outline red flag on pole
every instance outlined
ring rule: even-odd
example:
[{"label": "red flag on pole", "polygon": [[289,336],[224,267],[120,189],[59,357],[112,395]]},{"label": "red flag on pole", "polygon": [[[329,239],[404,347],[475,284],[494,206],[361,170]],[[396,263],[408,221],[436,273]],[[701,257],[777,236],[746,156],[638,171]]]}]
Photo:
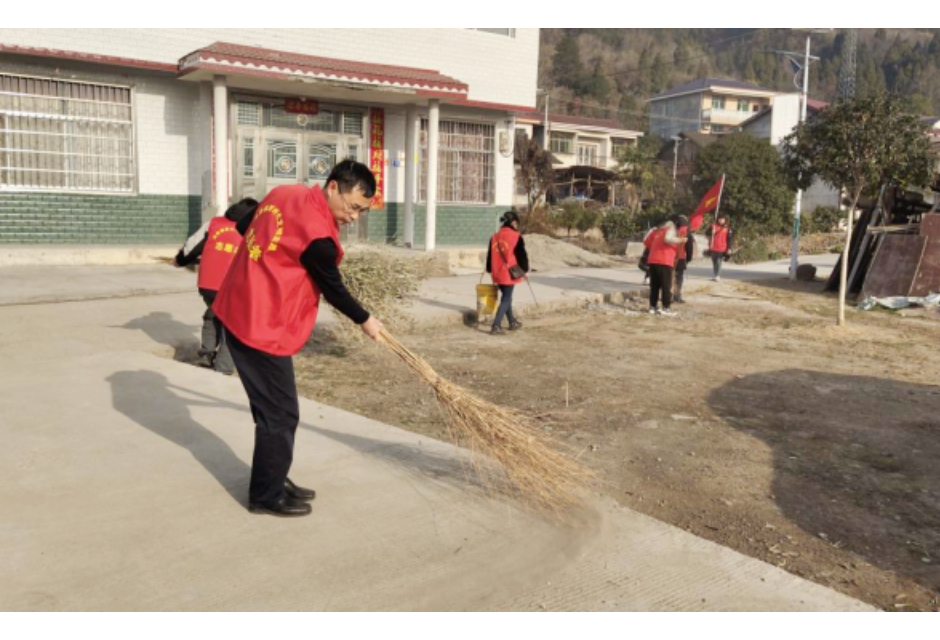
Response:
[{"label": "red flag on pole", "polygon": [[692,231],[696,231],[703,225],[705,213],[718,209],[720,202],[724,184],[725,176],[723,175],[719,180],[705,195],[698,206],[690,220],[690,226]]}]

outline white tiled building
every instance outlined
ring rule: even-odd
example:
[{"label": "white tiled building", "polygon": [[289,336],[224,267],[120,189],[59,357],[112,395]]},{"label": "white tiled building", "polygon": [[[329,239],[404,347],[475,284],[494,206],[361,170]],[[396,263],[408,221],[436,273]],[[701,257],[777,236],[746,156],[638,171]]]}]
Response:
[{"label": "white tiled building", "polygon": [[516,114],[535,108],[539,29],[117,29],[85,29],[0,29],[0,243],[160,243],[180,240],[200,219],[224,209],[228,202],[245,196],[262,197],[272,186],[294,182],[321,184],[335,162],[349,156],[376,166],[383,182],[382,202],[350,233],[352,238],[424,245],[481,243],[495,227],[498,213],[511,205],[513,194],[512,145]]}]

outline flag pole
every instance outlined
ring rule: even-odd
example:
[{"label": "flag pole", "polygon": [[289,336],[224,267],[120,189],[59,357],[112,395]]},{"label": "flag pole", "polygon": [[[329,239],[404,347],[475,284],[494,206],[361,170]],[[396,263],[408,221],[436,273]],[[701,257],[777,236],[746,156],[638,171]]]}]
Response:
[{"label": "flag pole", "polygon": [[719,216],[721,201],[723,195],[723,191],[725,182],[725,174],[723,174],[721,180],[721,187],[719,193],[718,200],[715,211],[715,221],[717,222]]}]

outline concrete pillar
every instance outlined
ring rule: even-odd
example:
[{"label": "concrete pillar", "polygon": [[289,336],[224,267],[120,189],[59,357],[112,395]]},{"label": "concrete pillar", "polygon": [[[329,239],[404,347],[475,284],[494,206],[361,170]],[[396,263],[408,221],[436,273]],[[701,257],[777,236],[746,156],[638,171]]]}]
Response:
[{"label": "concrete pillar", "polygon": [[425,252],[433,252],[436,247],[436,218],[438,174],[439,131],[440,100],[432,99],[429,104],[428,143],[428,167],[427,184]]},{"label": "concrete pillar", "polygon": [[228,95],[226,79],[224,76],[213,76],[213,127],[214,183],[214,202],[216,206],[216,215],[223,215],[228,206],[229,180],[228,110]]},{"label": "concrete pillar", "polygon": [[417,110],[415,105],[408,105],[406,110],[405,127],[405,182],[404,205],[404,244],[410,248],[414,246],[414,234],[415,230],[414,209],[417,187],[417,178],[420,159],[418,153],[418,139],[420,122],[417,117]]}]

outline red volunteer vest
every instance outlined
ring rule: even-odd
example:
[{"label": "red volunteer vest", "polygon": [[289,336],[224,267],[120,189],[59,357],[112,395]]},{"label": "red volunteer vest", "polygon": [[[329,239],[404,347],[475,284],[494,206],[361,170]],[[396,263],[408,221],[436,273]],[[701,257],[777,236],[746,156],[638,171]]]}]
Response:
[{"label": "red volunteer vest", "polygon": [[308,340],[315,326],[321,293],[300,261],[301,255],[315,239],[332,238],[338,249],[337,266],[341,261],[344,253],[339,240],[339,228],[319,187],[310,188],[303,185],[290,185],[274,188],[259,205],[254,218],[245,235],[242,249],[238,252],[213,306],[213,310],[223,323],[239,340],[260,351],[277,356],[290,356],[299,352]]},{"label": "red volunteer vest", "polygon": [[510,278],[509,268],[518,264],[514,253],[520,237],[519,232],[509,227],[504,227],[492,236],[490,253],[491,257],[491,275],[493,283],[499,285],[515,285],[522,280]]},{"label": "red volunteer vest", "polygon": [[651,250],[648,259],[648,264],[653,265],[659,265],[671,267],[675,266],[678,246],[674,245],[670,245],[665,242],[666,229],[662,228],[656,230],[648,236],[645,242],[646,246]]},{"label": "red volunteer vest", "polygon": [[712,236],[710,246],[710,250],[717,253],[726,253],[728,249],[728,240],[729,228],[721,226],[714,222],[711,226]]},{"label": "red volunteer vest", "polygon": [[221,286],[242,242],[242,238],[236,229],[236,224],[223,216],[214,218],[209,224],[206,242],[201,257],[198,275],[198,288],[218,291]]},{"label": "red volunteer vest", "polygon": [[680,260],[688,260],[689,257],[687,249],[689,245],[689,227],[679,227],[679,236],[684,237],[686,241],[680,245],[676,252],[676,254]]}]

